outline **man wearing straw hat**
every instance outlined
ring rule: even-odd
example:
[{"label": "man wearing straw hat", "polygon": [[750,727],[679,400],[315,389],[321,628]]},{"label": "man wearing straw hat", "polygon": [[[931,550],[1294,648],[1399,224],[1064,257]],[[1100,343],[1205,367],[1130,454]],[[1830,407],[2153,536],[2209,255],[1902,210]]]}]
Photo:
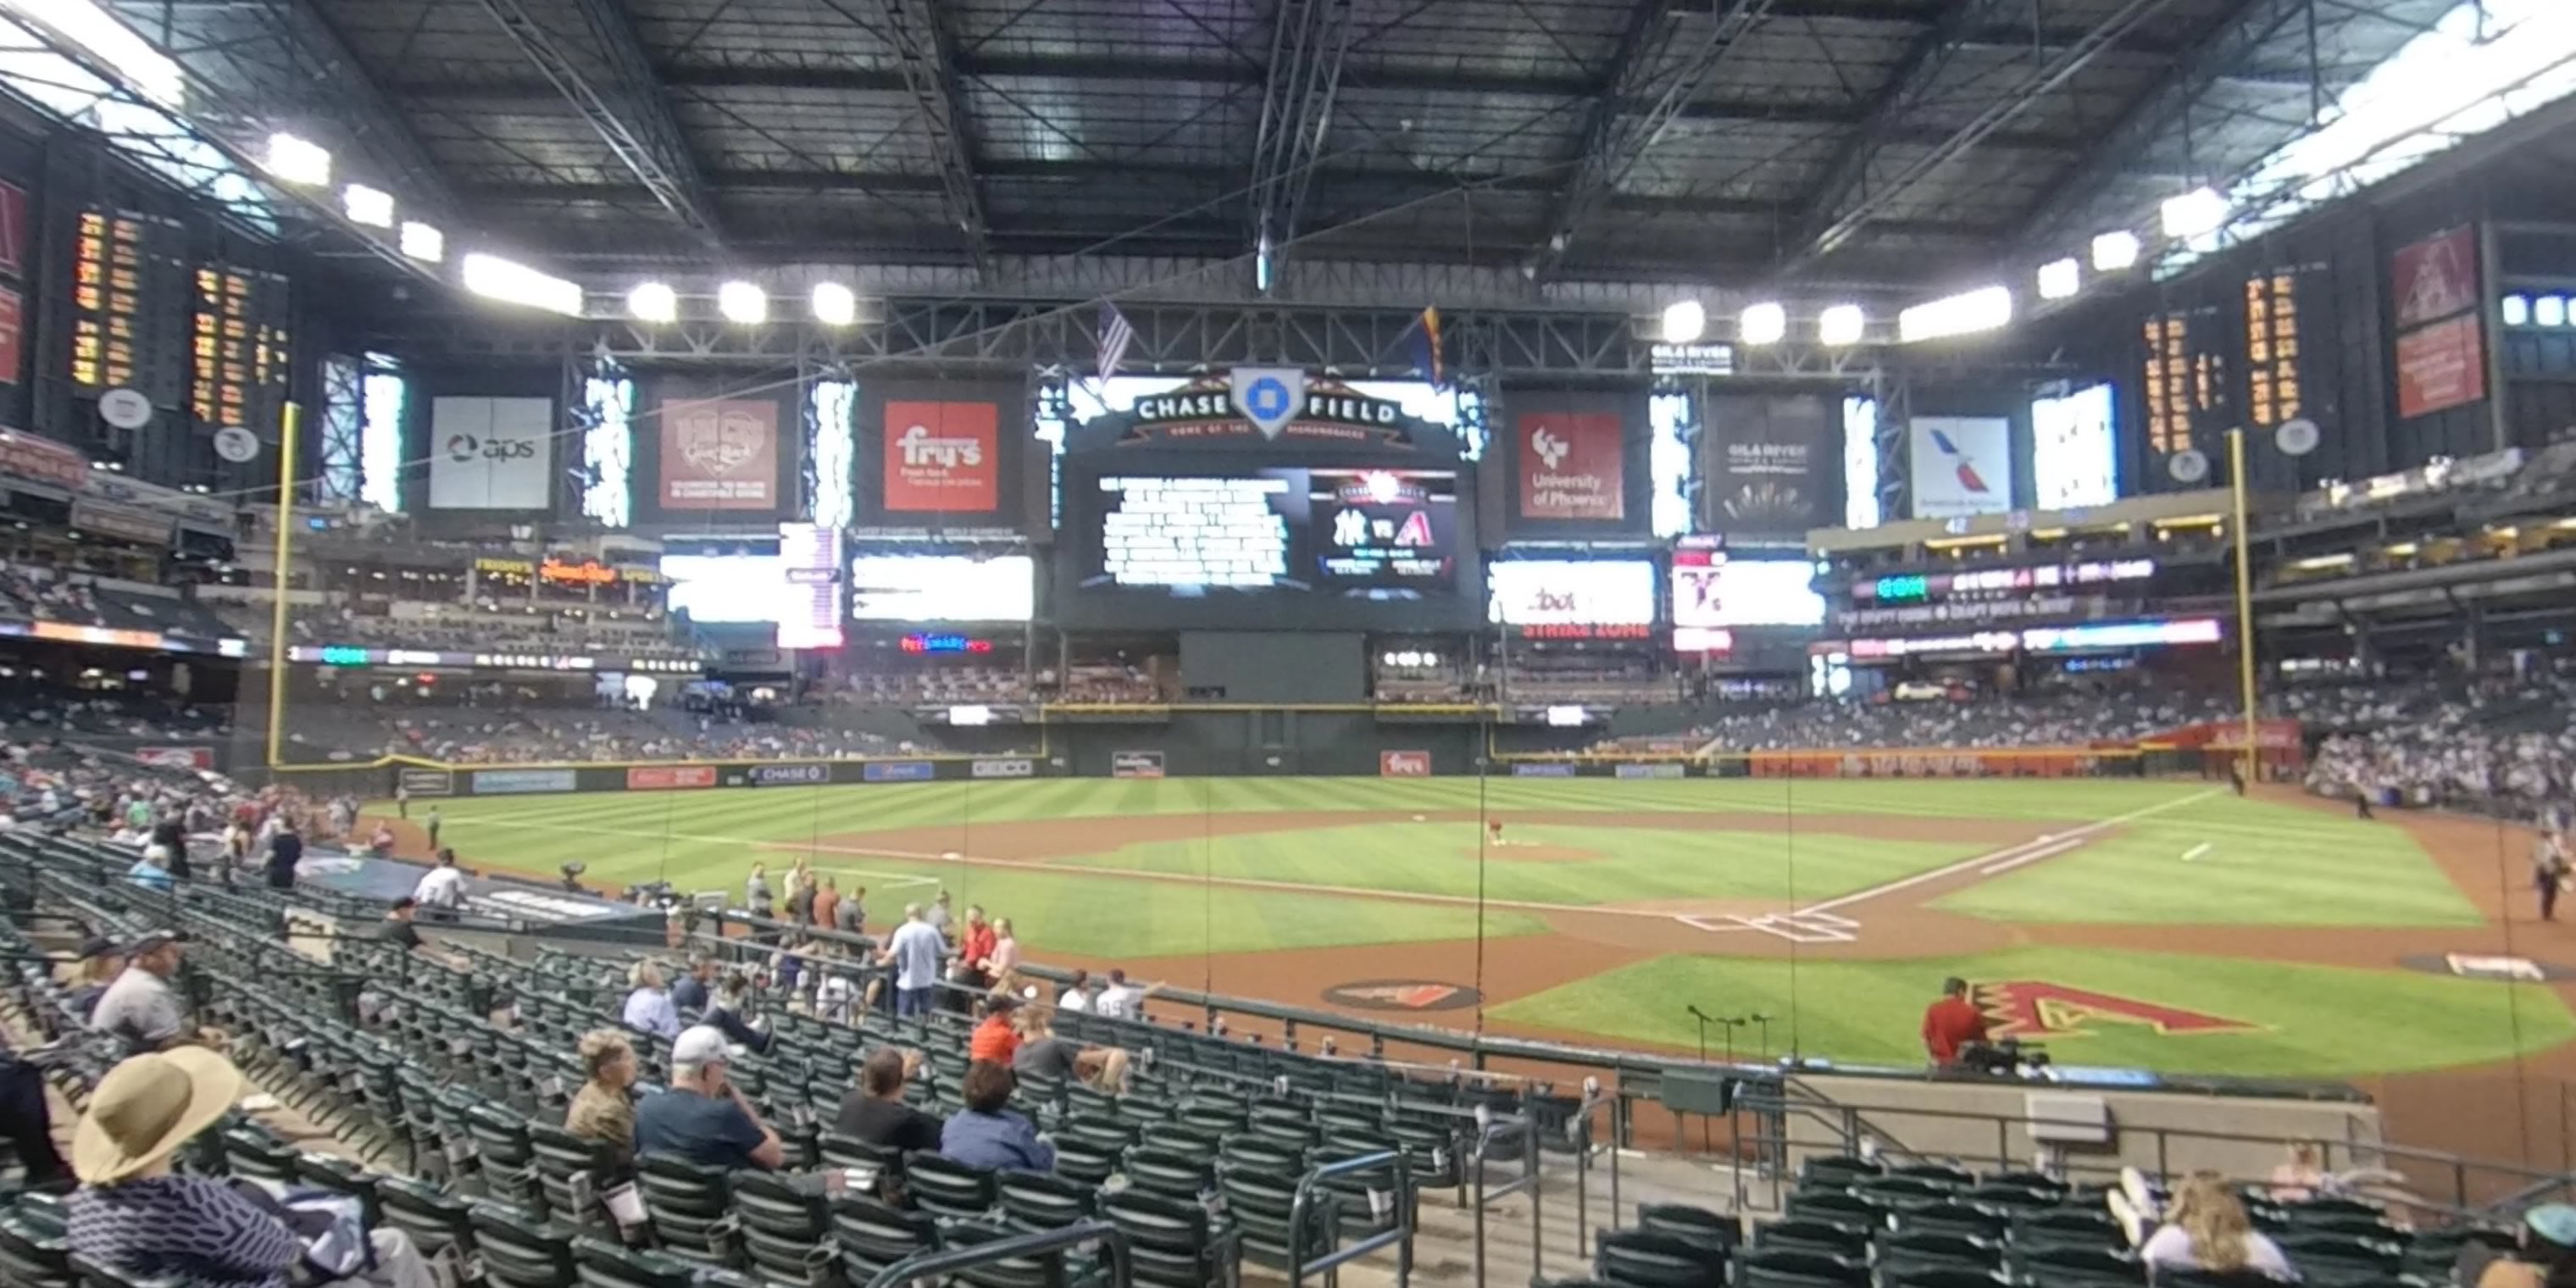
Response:
[{"label": "man wearing straw hat", "polygon": [[[285,1288],[289,1272],[305,1258],[307,1245],[275,1208],[219,1179],[174,1173],[172,1156],[230,1112],[245,1086],[239,1071],[219,1054],[198,1047],[140,1054],[119,1064],[101,1080],[73,1137],[72,1166],[82,1185],[69,1199],[68,1240],[72,1252],[128,1276],[166,1276],[209,1288]],[[408,1237],[396,1229],[369,1233],[372,1268],[350,1277],[387,1288],[431,1288],[434,1282]]]}]

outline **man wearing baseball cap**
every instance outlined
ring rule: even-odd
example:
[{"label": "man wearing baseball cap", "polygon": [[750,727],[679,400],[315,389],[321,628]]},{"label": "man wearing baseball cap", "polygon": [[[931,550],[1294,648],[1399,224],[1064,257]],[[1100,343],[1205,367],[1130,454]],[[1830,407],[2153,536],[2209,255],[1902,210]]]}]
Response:
[{"label": "man wearing baseball cap", "polygon": [[2456,1267],[2456,1282],[2464,1288],[2568,1288],[2576,1283],[2576,1205],[2544,1204],[2527,1209],[2518,1228],[2518,1245],[2511,1253],[2499,1253],[2476,1240],[2463,1245]]},{"label": "man wearing baseball cap", "polygon": [[194,1044],[197,1039],[173,982],[181,965],[182,953],[179,935],[169,930],[155,930],[136,937],[125,949],[128,966],[99,998],[90,1018],[90,1029],[116,1036],[128,1054]]},{"label": "man wearing baseball cap", "polygon": [[644,1099],[635,1109],[635,1140],[638,1153],[667,1153],[701,1165],[730,1169],[753,1167],[775,1171],[785,1160],[781,1137],[768,1127],[728,1078],[730,1053],[722,1031],[702,1024],[682,1031],[672,1044],[669,1089]]}]

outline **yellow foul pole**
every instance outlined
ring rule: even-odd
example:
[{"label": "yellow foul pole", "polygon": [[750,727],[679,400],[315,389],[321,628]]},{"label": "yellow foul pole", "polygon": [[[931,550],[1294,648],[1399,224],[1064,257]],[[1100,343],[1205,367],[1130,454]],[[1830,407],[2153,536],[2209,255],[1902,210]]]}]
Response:
[{"label": "yellow foul pole", "polygon": [[266,760],[270,768],[281,766],[285,691],[288,680],[287,649],[289,574],[293,526],[293,493],[297,455],[300,405],[290,401],[284,406],[279,447],[275,549],[273,569],[274,591],[271,646],[269,652],[269,691]]},{"label": "yellow foul pole", "polygon": [[2245,437],[2242,427],[2228,430],[2232,493],[2241,696],[2243,720],[2241,759],[2243,777],[2249,784],[2256,781],[2258,736],[2254,623],[2251,610],[2250,533]]}]

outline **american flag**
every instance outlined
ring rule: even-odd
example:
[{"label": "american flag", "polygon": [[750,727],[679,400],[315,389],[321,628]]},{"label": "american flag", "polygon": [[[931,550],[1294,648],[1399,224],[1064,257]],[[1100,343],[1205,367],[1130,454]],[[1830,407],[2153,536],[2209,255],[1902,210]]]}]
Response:
[{"label": "american flag", "polygon": [[1103,300],[1099,316],[1098,377],[1104,383],[1117,373],[1125,354],[1135,337],[1134,328],[1112,301]]}]

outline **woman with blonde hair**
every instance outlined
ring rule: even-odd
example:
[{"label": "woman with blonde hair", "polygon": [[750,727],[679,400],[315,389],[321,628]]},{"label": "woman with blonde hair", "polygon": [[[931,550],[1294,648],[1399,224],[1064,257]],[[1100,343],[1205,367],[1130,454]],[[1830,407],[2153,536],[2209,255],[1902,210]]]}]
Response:
[{"label": "woman with blonde hair", "polygon": [[676,1039],[681,1028],[677,1012],[659,965],[649,960],[635,962],[628,972],[628,980],[631,990],[622,1010],[622,1021],[630,1028],[669,1040]]},{"label": "woman with blonde hair", "polygon": [[2140,1249],[2140,1258],[2152,1271],[2167,1269],[2198,1270],[2222,1274],[2251,1273],[2282,1281],[2296,1281],[2301,1277],[2272,1239],[2253,1230],[2247,1209],[2218,1172],[2200,1171],[2184,1182],[2165,1211],[2165,1221]]},{"label": "woman with blonde hair", "polygon": [[631,1169],[634,1160],[635,1112],[628,1090],[636,1078],[637,1066],[632,1043],[615,1029],[596,1029],[582,1036],[576,1050],[586,1070],[586,1080],[570,1102],[564,1123],[565,1132],[582,1139],[604,1142],[612,1147],[615,1165],[621,1173]]}]

